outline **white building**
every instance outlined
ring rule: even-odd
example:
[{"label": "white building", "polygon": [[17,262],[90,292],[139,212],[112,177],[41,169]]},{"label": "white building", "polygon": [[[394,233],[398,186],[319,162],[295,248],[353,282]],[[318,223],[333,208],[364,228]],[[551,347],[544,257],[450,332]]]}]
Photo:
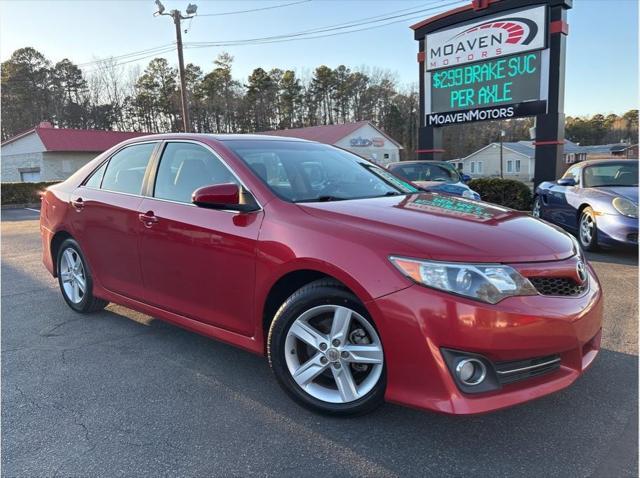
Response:
[{"label": "white building", "polygon": [[[503,176],[507,179],[514,179],[526,182],[533,181],[535,169],[535,147],[531,141],[521,141],[517,142],[503,142],[502,160]],[[500,143],[492,143],[465,157],[452,161],[460,171],[474,178],[483,177],[500,177]],[[583,148],[565,139],[564,156],[567,165],[586,159],[586,153]]]},{"label": "white building", "polygon": [[143,135],[144,133],[89,130],[54,128],[49,122],[42,122],[38,126],[17,135],[3,142],[0,147],[1,182],[31,182],[64,180],[99,154],[124,140]]},{"label": "white building", "polygon": [[381,165],[399,161],[402,147],[399,143],[368,121],[310,127],[264,132],[259,134],[264,134],[299,138],[334,145],[350,151],[374,162]]}]

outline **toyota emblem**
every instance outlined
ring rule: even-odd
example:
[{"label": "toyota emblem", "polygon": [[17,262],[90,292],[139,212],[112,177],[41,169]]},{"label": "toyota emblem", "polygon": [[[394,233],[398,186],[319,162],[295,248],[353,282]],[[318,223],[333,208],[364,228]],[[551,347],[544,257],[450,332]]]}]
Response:
[{"label": "toyota emblem", "polygon": [[585,265],[582,260],[577,262],[576,269],[577,275],[581,282],[582,283],[584,283],[587,279],[587,274],[586,270]]}]

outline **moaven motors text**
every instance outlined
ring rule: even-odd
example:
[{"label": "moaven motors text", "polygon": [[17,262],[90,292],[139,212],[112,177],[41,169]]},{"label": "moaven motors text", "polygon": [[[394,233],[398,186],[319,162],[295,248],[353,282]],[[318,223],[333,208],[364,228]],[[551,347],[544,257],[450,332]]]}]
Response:
[{"label": "moaven motors text", "polygon": [[493,120],[500,119],[510,118],[514,116],[515,110],[513,106],[488,109],[477,109],[464,112],[450,113],[444,113],[428,114],[427,121],[429,126],[440,126],[450,124],[473,121]]}]

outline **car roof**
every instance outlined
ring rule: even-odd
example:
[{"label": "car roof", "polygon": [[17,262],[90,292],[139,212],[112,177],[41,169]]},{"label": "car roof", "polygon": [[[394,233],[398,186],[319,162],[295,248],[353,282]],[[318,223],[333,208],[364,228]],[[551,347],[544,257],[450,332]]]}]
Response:
[{"label": "car roof", "polygon": [[421,164],[425,163],[430,164],[450,164],[449,162],[445,161],[422,160],[421,160],[412,160],[408,161],[401,161],[389,163],[388,166],[402,165]]},{"label": "car roof", "polygon": [[601,159],[587,160],[576,163],[576,166],[583,167],[594,165],[603,164],[615,164],[634,163],[638,163],[638,160],[636,159],[614,158],[616,159]]},{"label": "car roof", "polygon": [[255,134],[221,134],[199,133],[164,133],[160,134],[154,134],[138,137],[133,140],[144,141],[154,139],[211,139],[224,142],[227,141],[241,140],[246,141],[283,141],[292,142],[315,143],[315,142],[302,139],[282,136]]}]

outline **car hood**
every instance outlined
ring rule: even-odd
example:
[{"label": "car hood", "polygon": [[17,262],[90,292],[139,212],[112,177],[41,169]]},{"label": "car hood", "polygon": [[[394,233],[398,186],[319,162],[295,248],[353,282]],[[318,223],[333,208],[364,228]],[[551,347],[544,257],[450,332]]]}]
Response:
[{"label": "car hood", "polygon": [[613,197],[621,196],[630,200],[637,204],[638,202],[638,187],[622,187],[611,186],[607,187],[601,187],[593,188],[601,192],[607,194]]},{"label": "car hood", "polygon": [[384,251],[389,254],[410,254],[416,257],[436,260],[505,263],[548,261],[566,259],[574,254],[573,242],[568,236],[553,226],[522,213],[490,204],[438,193],[423,193],[414,195],[315,203],[298,203],[302,210],[313,216],[337,223],[343,228],[358,228],[362,234],[362,240],[370,246],[376,235],[383,235],[397,244],[397,250]]}]

